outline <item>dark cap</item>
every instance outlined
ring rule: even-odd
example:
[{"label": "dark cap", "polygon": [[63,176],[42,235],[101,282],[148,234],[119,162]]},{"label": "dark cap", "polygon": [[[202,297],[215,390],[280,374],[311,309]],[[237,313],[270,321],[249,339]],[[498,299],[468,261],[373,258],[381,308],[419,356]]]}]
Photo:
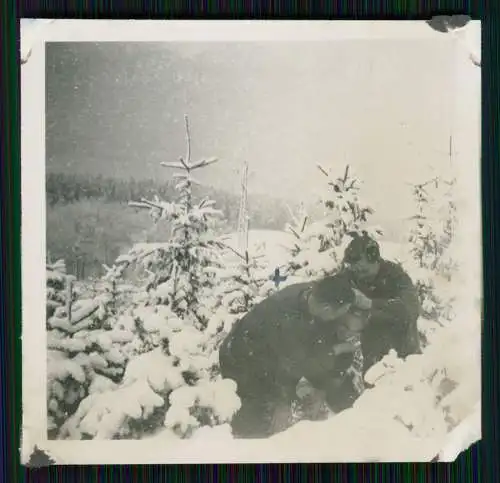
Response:
[{"label": "dark cap", "polygon": [[346,307],[352,305],[355,300],[355,295],[349,278],[344,274],[339,274],[327,277],[318,281],[313,285],[312,294],[315,299],[320,303],[328,303],[335,309],[339,309],[339,312],[343,312]]},{"label": "dark cap", "polygon": [[350,234],[353,238],[347,247],[344,254],[344,263],[351,264],[356,263],[362,256],[366,254],[370,260],[375,260],[379,258],[380,254],[380,248],[378,243],[365,232],[364,231],[361,235],[357,233]]}]

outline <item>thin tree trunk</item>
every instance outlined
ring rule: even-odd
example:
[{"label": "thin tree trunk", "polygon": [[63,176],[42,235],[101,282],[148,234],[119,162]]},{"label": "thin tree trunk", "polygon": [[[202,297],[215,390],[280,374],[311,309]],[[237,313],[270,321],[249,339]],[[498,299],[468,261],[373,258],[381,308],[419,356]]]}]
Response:
[{"label": "thin tree trunk", "polygon": [[72,306],[73,284],[73,279],[70,277],[65,280],[67,280],[67,284],[66,289],[67,287],[66,302],[66,308],[68,321],[71,325],[72,317]]}]

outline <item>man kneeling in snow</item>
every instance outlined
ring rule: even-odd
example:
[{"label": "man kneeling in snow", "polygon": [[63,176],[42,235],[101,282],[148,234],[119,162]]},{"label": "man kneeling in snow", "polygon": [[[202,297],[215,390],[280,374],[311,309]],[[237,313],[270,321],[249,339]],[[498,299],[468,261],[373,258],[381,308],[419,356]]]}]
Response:
[{"label": "man kneeling in snow", "polygon": [[220,348],[219,355],[221,375],[236,382],[242,405],[232,420],[232,429],[235,437],[257,438],[267,437],[287,428],[291,421],[291,405],[296,396],[296,387],[301,378],[305,378],[314,386],[326,393],[326,400],[333,410],[337,411],[349,406],[361,390],[347,372],[352,365],[361,364],[359,349],[349,341],[353,334],[358,333],[364,326],[365,318],[350,311],[355,296],[348,278],[336,275],[314,283],[296,284],[283,289],[261,302],[235,324]]},{"label": "man kneeling in snow", "polygon": [[361,235],[352,233],[353,239],[346,249],[344,258],[345,274],[350,277],[355,291],[356,299],[354,305],[359,309],[365,311],[368,317],[368,323],[362,334],[362,350],[364,358],[364,374],[372,366],[379,361],[392,349],[396,350],[399,357],[404,358],[411,354],[421,353],[417,325],[420,309],[417,291],[410,277],[400,265],[383,259],[381,255],[378,243],[365,233]]}]

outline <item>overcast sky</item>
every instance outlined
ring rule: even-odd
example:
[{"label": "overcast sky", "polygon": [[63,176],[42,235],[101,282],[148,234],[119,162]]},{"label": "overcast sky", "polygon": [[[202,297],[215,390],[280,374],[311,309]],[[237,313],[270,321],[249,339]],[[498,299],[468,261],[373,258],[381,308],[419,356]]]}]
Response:
[{"label": "overcast sky", "polygon": [[430,166],[448,163],[449,137],[453,129],[454,69],[451,41],[444,35],[434,40],[347,40],[331,42],[202,43],[85,43],[47,44],[46,154],[48,170],[147,178],[171,175],[158,163],[176,159],[185,152],[183,114],[190,117],[193,157],[217,156],[221,162],[205,170],[202,180],[214,186],[238,189],[239,169],[245,159],[250,165],[250,191],[272,193],[279,197],[313,199],[323,178],[315,166],[317,162],[341,174],[347,162],[364,181],[364,192],[383,216],[399,217],[408,214],[410,189],[406,182],[419,181]]}]

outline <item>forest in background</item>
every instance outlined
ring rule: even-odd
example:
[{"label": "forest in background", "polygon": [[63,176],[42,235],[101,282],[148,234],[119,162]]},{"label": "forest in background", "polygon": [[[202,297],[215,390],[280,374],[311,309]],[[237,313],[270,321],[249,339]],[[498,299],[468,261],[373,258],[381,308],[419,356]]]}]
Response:
[{"label": "forest in background", "polygon": [[[153,199],[157,195],[160,199],[173,201],[176,197],[175,181],[147,179],[142,180],[59,173],[48,173],[46,177],[47,227],[47,255],[49,260],[65,259],[68,272],[80,279],[103,275],[102,264],[113,264],[117,256],[137,242],[167,241],[170,230],[168,223],[152,224],[150,215],[142,210],[127,206],[129,201],[138,201],[143,198]],[[249,195],[248,204],[251,214],[251,227],[257,229],[269,229],[282,230],[289,219],[289,213],[285,202],[268,196],[256,195]],[[216,201],[218,207],[225,215],[216,228],[221,234],[235,231],[237,226],[239,203],[239,195],[205,186],[193,186],[193,192],[196,197],[207,196]]]}]

